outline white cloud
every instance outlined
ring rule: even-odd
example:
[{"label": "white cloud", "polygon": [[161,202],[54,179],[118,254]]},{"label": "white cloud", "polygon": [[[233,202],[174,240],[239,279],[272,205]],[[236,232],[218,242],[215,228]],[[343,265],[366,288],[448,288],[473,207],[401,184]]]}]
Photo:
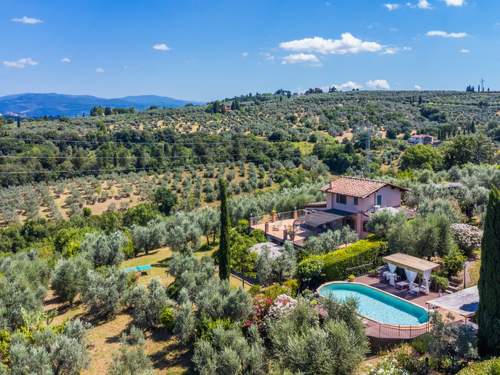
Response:
[{"label": "white cloud", "polygon": [[398,53],[399,52],[404,51],[404,52],[413,50],[411,49],[413,48],[406,46],[405,46],[401,48],[399,47],[386,47],[382,53],[382,54],[389,55],[393,55]]},{"label": "white cloud", "polygon": [[325,54],[355,54],[365,52],[378,52],[382,50],[383,46],[376,42],[364,41],[355,37],[350,33],[346,32],[341,34],[341,39],[334,40],[317,37],[307,38],[280,43],[279,47],[285,50],[300,52],[318,53]]},{"label": "white cloud", "polygon": [[35,18],[24,16],[20,18],[14,18],[10,20],[13,22],[20,23],[29,25],[33,25],[38,24],[43,22],[42,20]]},{"label": "white cloud", "polygon": [[62,63],[66,63],[67,64],[71,63],[71,59],[67,57],[65,57],[60,60]]},{"label": "white cloud", "polygon": [[414,87],[417,91],[421,91],[423,88],[419,85],[415,85]]},{"label": "white cloud", "polygon": [[366,82],[366,84],[367,88],[375,90],[390,90],[390,85],[388,81],[386,80],[381,79],[377,79],[375,80],[370,80]]},{"label": "white cloud", "polygon": [[165,52],[170,50],[170,48],[166,45],[168,44],[162,43],[156,43],[158,44],[154,44],[152,48],[157,51],[160,51]]},{"label": "white cloud", "polygon": [[429,37],[438,37],[456,39],[460,39],[464,38],[468,36],[468,34],[464,32],[452,32],[450,33],[445,31],[435,30],[434,31],[430,31],[425,34]]},{"label": "white cloud", "polygon": [[305,63],[316,64],[320,63],[320,61],[316,55],[312,54],[299,53],[297,54],[292,54],[284,57],[282,61],[282,64],[290,64]]},{"label": "white cloud", "polygon": [[461,7],[461,6],[465,5],[465,0],[444,0],[447,6]]},{"label": "white cloud", "polygon": [[350,90],[359,89],[363,88],[363,85],[352,81],[347,81],[347,82],[340,84],[334,84],[333,86],[338,90],[344,91],[346,90]]},{"label": "white cloud", "polygon": [[471,51],[469,49],[463,48],[458,52],[465,54],[469,54]]},{"label": "white cloud", "polygon": [[399,9],[401,5],[400,4],[392,3],[384,3],[386,4],[382,4],[390,11],[393,11]]},{"label": "white cloud", "polygon": [[263,60],[270,61],[274,61],[275,59],[275,58],[271,53],[267,52],[261,52],[260,55],[265,59]]},{"label": "white cloud", "polygon": [[244,58],[245,58],[249,56],[249,53],[248,52],[244,52],[240,55]]},{"label": "white cloud", "polygon": [[420,9],[432,9],[432,8],[428,0],[419,0],[417,4],[417,7]]},{"label": "white cloud", "polygon": [[29,57],[27,58],[22,58],[15,61],[3,61],[3,65],[8,68],[13,68],[22,69],[28,66],[33,66],[38,65],[38,62]]},{"label": "white cloud", "polygon": [[96,73],[100,73],[98,74],[103,73],[104,73],[104,69],[100,67],[99,67],[97,68],[96,69]]}]

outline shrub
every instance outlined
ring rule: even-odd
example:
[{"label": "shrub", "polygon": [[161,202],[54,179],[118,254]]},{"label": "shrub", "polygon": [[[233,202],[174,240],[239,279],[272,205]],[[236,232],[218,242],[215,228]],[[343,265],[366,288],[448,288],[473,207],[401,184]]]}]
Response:
[{"label": "shrub", "polygon": [[453,247],[450,251],[448,255],[444,256],[443,261],[444,270],[447,274],[448,277],[454,276],[458,274],[463,268],[464,263],[466,258],[457,247]]},{"label": "shrub", "polygon": [[353,282],[355,279],[355,275],[352,274],[348,276],[348,280],[349,282]]},{"label": "shrub", "polygon": [[166,328],[168,332],[172,332],[175,322],[175,313],[173,308],[171,307],[165,307],[162,311],[160,318],[160,323],[161,321],[162,326]]},{"label": "shrub", "polygon": [[293,297],[297,296],[299,288],[299,281],[296,279],[291,279],[284,282],[283,285],[284,286],[290,289],[290,295]]},{"label": "shrub", "polygon": [[471,364],[466,367],[460,371],[457,375],[496,375],[500,374],[500,357],[491,359]]},{"label": "shrub", "polygon": [[431,289],[438,292],[443,291],[447,289],[449,285],[448,279],[445,277],[440,276],[436,275],[432,275],[431,278]]},{"label": "shrub", "polygon": [[336,249],[340,246],[349,244],[358,240],[357,233],[351,230],[349,226],[342,227],[344,228],[333,231],[330,230],[317,236],[310,237],[305,244],[305,250],[306,254],[323,254]]},{"label": "shrub", "polygon": [[322,276],[324,264],[323,256],[313,256],[306,258],[300,262],[297,270],[299,278],[302,282],[306,284],[313,285],[319,282]]},{"label": "shrub", "polygon": [[[366,265],[371,268],[379,261],[379,257],[385,248],[385,242],[368,239],[358,241],[351,245],[346,247],[321,256],[316,256],[308,257],[299,264],[299,275],[304,276],[303,272],[309,269],[315,271],[313,265],[323,263],[323,270],[326,280],[344,280],[350,274],[349,269]],[[305,276],[311,276],[306,273]]]},{"label": "shrub", "polygon": [[481,247],[481,243],[483,232],[479,229],[471,225],[465,224],[456,223],[451,225],[450,229],[457,244],[460,248],[466,255],[470,256],[474,250]]}]

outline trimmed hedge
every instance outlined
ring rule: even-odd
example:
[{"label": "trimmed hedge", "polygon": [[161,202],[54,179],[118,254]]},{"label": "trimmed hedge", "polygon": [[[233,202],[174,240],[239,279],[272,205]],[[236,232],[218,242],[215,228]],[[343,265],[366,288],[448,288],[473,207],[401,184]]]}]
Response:
[{"label": "trimmed hedge", "polygon": [[301,261],[298,267],[298,273],[302,276],[301,270],[307,269],[310,263],[323,263],[322,273],[326,281],[341,280],[346,279],[349,275],[357,272],[351,269],[358,267],[360,271],[365,268],[361,267],[366,265],[367,270],[372,268],[380,262],[380,257],[384,252],[386,248],[386,242],[372,239],[359,240],[353,244],[341,249],[336,250],[323,255],[310,256]]},{"label": "trimmed hedge", "polygon": [[465,368],[460,371],[457,375],[496,375],[500,374],[500,358],[494,358],[489,360],[488,360],[471,364]]}]

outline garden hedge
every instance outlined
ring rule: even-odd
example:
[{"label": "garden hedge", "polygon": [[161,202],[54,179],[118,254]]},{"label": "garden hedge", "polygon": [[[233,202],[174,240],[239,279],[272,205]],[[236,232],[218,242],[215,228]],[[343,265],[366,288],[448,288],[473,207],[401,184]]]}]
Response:
[{"label": "garden hedge", "polygon": [[310,256],[304,259],[299,265],[299,271],[311,262],[321,262],[323,265],[322,273],[327,281],[346,279],[351,273],[355,273],[350,269],[367,265],[367,269],[374,267],[380,262],[380,256],[386,248],[386,242],[372,239],[359,240],[353,244],[341,249],[336,250],[323,255]]}]

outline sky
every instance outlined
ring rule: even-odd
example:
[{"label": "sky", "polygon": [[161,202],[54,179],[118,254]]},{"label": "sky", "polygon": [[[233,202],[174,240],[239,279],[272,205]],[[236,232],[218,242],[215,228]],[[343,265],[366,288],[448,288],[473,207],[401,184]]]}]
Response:
[{"label": "sky", "polygon": [[0,95],[30,92],[54,92],[68,94],[85,94],[106,97],[152,94],[175,97],[181,99],[205,101],[253,92],[272,92],[281,88],[300,92],[312,87],[326,88],[335,85],[338,89],[395,90],[464,90],[467,84],[477,84],[483,77],[488,87],[500,90],[500,0],[194,0],[0,0]]}]

